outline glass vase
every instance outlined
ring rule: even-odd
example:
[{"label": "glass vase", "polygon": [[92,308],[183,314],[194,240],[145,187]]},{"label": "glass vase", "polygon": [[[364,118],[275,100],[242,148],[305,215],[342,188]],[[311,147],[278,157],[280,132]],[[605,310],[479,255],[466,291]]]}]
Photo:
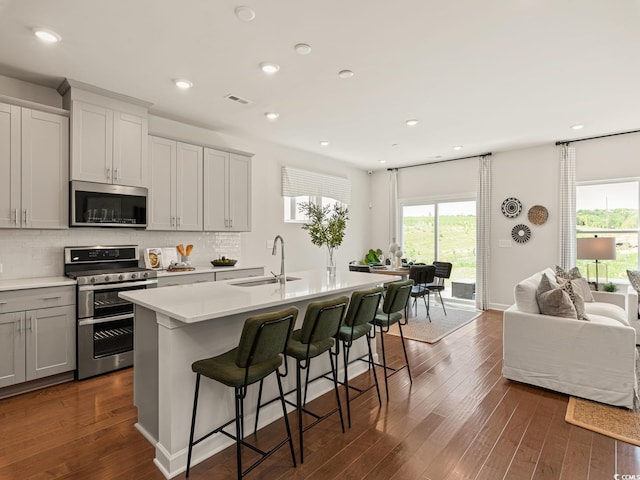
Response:
[{"label": "glass vase", "polygon": [[331,248],[327,248],[327,273],[328,273],[330,277],[335,277],[336,273],[335,253],[335,249]]}]

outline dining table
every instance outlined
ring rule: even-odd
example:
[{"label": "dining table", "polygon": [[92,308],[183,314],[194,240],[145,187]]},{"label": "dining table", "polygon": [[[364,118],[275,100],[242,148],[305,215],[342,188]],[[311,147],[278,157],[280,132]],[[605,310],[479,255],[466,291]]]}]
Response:
[{"label": "dining table", "polygon": [[409,277],[409,273],[410,267],[403,267],[381,266],[373,266],[370,268],[370,272],[373,273],[386,275],[401,276],[403,280],[407,280]]}]

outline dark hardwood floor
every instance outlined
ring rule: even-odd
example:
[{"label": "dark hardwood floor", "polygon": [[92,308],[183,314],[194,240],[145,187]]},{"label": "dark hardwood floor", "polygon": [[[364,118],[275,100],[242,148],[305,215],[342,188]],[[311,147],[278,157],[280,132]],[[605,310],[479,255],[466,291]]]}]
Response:
[{"label": "dark hardwood floor", "polygon": [[[455,479],[589,479],[593,480],[614,479],[614,475],[640,475],[640,448],[567,424],[564,419],[568,398],[559,394],[508,381],[501,377],[502,337],[502,312],[488,311],[475,321],[434,345],[407,340],[414,384],[410,384],[405,370],[389,378],[390,401],[379,408],[373,389],[352,403],[352,428],[342,435],[336,414],[305,433],[305,463],[293,470],[287,447],[281,449],[247,477],[258,479],[398,479],[434,480]],[[132,369],[85,381],[68,383],[0,401],[0,479],[116,479],[161,480],[165,477],[153,465],[154,449],[133,426],[137,415],[132,403]],[[235,451],[232,447],[192,468],[192,480],[235,478]],[[266,447],[283,433],[281,420],[248,437]],[[388,353],[393,362],[402,363],[399,337],[387,336]],[[320,411],[333,405],[335,398],[329,393],[309,404]],[[362,375],[357,381],[368,383],[368,375]],[[291,413],[292,429],[297,424]]]}]

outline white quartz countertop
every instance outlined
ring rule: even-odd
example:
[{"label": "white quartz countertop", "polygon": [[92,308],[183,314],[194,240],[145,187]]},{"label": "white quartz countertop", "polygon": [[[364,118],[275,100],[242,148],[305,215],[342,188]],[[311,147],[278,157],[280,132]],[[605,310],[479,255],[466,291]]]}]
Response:
[{"label": "white quartz countertop", "polygon": [[131,302],[185,323],[194,323],[240,313],[250,312],[262,309],[325,296],[329,293],[338,294],[356,289],[372,287],[379,284],[402,279],[394,276],[360,272],[338,271],[334,279],[330,279],[325,270],[307,270],[287,273],[287,277],[299,278],[298,280],[288,281],[286,285],[272,284],[252,286],[240,286],[235,284],[271,278],[271,276],[255,277],[248,279],[237,279],[219,282],[211,282],[123,292],[118,295]]},{"label": "white quartz countertop", "polygon": [[223,267],[214,267],[210,264],[208,265],[193,265],[196,270],[184,271],[173,271],[161,270],[157,271],[157,275],[159,278],[173,276],[207,273],[223,272],[228,271],[245,270],[259,268],[264,268],[264,265],[242,265],[236,264],[235,266]]},{"label": "white quartz countertop", "polygon": [[76,281],[70,278],[63,276],[55,276],[53,277],[42,277],[0,280],[0,291],[7,291],[37,288],[41,288],[63,286],[69,286],[76,285]]}]

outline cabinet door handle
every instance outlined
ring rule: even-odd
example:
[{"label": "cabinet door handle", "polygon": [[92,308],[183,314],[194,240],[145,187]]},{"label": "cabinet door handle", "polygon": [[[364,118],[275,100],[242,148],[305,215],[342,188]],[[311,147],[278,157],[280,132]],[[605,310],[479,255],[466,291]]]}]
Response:
[{"label": "cabinet door handle", "polygon": [[24,209],[23,214],[24,223],[26,226],[28,222],[27,217],[27,209]]},{"label": "cabinet door handle", "polygon": [[229,227],[232,228],[233,228],[233,219],[230,219],[229,222]]},{"label": "cabinet door handle", "polygon": [[106,170],[106,178],[107,180],[111,180],[111,171],[110,167],[107,167]]},{"label": "cabinet door handle", "polygon": [[14,224],[17,225],[18,223],[18,210],[16,207],[14,210]]},{"label": "cabinet door handle", "polygon": [[30,315],[28,318],[28,330],[31,331],[32,331],[33,318]]},{"label": "cabinet door handle", "polygon": [[118,180],[118,170],[116,167],[114,170],[114,180]]},{"label": "cabinet door handle", "polygon": [[0,305],[4,305],[8,303],[8,301],[0,301]]},{"label": "cabinet door handle", "polygon": [[171,216],[170,221],[170,226],[175,226],[175,217],[173,216]]},{"label": "cabinet door handle", "polygon": [[16,321],[18,329],[18,333],[22,333],[23,328],[22,327],[22,319],[19,319]]},{"label": "cabinet door handle", "polygon": [[176,224],[179,228],[181,225],[181,218],[179,215],[177,218],[177,224]]},{"label": "cabinet door handle", "polygon": [[52,300],[59,299],[62,297],[60,296],[52,296],[50,297],[43,297],[43,300]]}]

